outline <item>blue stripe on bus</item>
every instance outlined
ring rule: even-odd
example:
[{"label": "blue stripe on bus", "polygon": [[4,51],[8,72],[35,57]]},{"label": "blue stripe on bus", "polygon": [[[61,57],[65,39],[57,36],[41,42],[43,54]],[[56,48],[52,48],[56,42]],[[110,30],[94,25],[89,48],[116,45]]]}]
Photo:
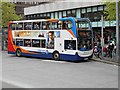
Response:
[{"label": "blue stripe on bus", "polygon": [[48,53],[50,54],[45,54],[37,53],[39,54],[34,54],[22,53],[22,56],[28,56],[40,58],[45,58],[49,59],[52,58],[52,54]]}]

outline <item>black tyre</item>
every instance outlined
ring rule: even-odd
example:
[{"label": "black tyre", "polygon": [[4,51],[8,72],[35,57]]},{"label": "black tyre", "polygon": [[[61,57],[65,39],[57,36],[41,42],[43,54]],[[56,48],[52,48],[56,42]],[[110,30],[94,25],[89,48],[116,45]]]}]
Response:
[{"label": "black tyre", "polygon": [[20,57],[22,54],[21,50],[19,49],[17,49],[16,52],[16,56]]},{"label": "black tyre", "polygon": [[55,51],[53,54],[53,59],[55,60],[59,60],[60,59],[60,55],[59,52]]}]

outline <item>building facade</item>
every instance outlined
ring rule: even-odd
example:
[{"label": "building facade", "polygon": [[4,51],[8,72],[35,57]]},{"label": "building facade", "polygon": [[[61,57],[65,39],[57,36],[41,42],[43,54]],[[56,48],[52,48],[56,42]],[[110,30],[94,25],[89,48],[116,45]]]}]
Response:
[{"label": "building facade", "polygon": [[49,2],[14,2],[16,1],[10,3],[14,3],[15,4],[15,8],[16,14],[21,16],[23,20],[24,18],[25,20],[24,13],[24,8],[32,6],[34,6],[47,3]]},{"label": "building facade", "polygon": [[[68,2],[60,1],[62,2],[58,1],[60,2],[56,2],[44,4],[31,7],[25,8],[24,11],[25,17],[27,20],[34,19],[42,19],[55,18],[70,17],[70,16],[78,18],[89,18],[91,21],[94,33],[95,36],[93,36],[97,39],[101,39],[101,30],[102,24],[101,19],[101,15],[103,15],[103,11],[104,11],[106,7],[103,3],[99,2]],[[115,38],[116,38],[115,35],[116,31],[114,30],[116,30],[115,25],[116,27],[116,21],[104,21],[104,41],[105,39],[104,43],[107,44],[109,40],[110,37]]]}]

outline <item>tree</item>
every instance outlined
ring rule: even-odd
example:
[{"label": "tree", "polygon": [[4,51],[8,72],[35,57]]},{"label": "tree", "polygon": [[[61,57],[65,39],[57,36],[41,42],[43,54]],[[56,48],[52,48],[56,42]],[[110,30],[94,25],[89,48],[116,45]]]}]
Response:
[{"label": "tree", "polygon": [[2,2],[2,27],[7,27],[9,21],[16,20],[20,20],[21,18],[21,16],[18,16],[16,13],[15,8],[15,4],[13,4],[9,2]]},{"label": "tree", "polygon": [[[106,8],[104,12],[106,20],[116,20],[116,0],[106,0],[108,1],[104,1],[104,3],[106,6]],[[119,1],[119,19],[120,17],[120,0]]]}]

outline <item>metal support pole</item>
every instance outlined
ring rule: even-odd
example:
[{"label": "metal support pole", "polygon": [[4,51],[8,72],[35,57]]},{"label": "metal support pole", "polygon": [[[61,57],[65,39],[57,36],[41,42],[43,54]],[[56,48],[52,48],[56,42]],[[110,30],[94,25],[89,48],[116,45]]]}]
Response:
[{"label": "metal support pole", "polygon": [[101,41],[102,51],[101,49],[102,55],[102,60],[103,58],[103,52],[104,40],[103,34],[104,24],[103,15],[101,15],[102,28],[101,29]]},{"label": "metal support pole", "polygon": [[116,0],[116,59],[118,62],[119,58],[119,12],[118,7],[119,9],[118,5],[118,2],[120,1]]}]

